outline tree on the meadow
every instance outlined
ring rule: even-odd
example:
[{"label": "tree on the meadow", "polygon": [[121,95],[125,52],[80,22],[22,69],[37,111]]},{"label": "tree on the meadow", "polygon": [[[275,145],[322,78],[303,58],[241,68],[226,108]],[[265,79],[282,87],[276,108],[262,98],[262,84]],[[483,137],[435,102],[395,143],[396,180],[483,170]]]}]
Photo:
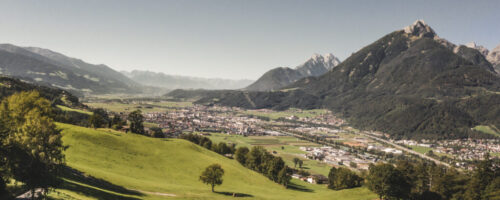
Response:
[{"label": "tree on the meadow", "polygon": [[262,155],[267,151],[262,148],[264,147],[258,146],[254,146],[249,152],[247,155],[247,159],[245,163],[247,167],[251,169],[256,171],[260,171],[260,167],[262,163]]},{"label": "tree on the meadow", "polygon": [[218,164],[213,164],[209,166],[204,170],[199,178],[199,180],[206,184],[211,185],[211,191],[214,192],[214,187],[217,185],[221,185],[223,182],[222,176],[224,175],[224,171],[220,165]]},{"label": "tree on the meadow", "polygon": [[235,158],[240,164],[245,165],[246,165],[247,155],[249,151],[250,150],[246,147],[241,147],[237,148],[237,149],[235,153]]},{"label": "tree on the meadow", "polygon": [[145,130],[144,129],[143,121],[144,123],[144,118],[140,110],[137,110],[132,112],[128,115],[128,119],[130,122],[130,128],[131,132],[138,134],[144,134]]},{"label": "tree on the meadow", "polygon": [[106,126],[108,122],[105,115],[101,114],[103,113],[99,111],[103,109],[96,109],[98,110],[94,110],[93,114],[91,115],[89,119],[89,123],[90,127],[95,129],[96,128],[101,128]]},{"label": "tree on the meadow", "polygon": [[162,129],[158,127],[152,127],[151,129],[150,127],[151,137],[158,138],[164,138],[164,134]]},{"label": "tree on the meadow", "polygon": [[288,188],[289,183],[291,179],[291,177],[288,172],[288,168],[289,167],[285,166],[279,171],[278,176],[278,183],[282,185],[286,188]]}]

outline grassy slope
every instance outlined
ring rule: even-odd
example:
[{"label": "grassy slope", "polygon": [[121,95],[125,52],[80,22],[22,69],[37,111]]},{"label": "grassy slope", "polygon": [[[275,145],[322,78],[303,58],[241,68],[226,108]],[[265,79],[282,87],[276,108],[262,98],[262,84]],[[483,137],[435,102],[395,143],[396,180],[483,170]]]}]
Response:
[{"label": "grassy slope", "polygon": [[482,125],[480,125],[475,127],[472,129],[485,133],[490,134],[495,136],[500,137],[500,132],[499,132],[494,128],[490,126]]},{"label": "grassy slope", "polygon": [[78,109],[71,108],[66,106],[58,105],[57,106],[57,107],[64,111],[71,111],[81,113],[83,114],[92,115],[93,113],[89,111]]},{"label": "grassy slope", "polygon": [[186,199],[228,199],[234,197],[211,193],[209,187],[198,181],[198,176],[205,167],[213,163],[220,163],[226,172],[222,186],[216,187],[217,191],[242,193],[252,196],[246,199],[374,199],[376,196],[365,188],[337,191],[327,190],[324,185],[312,185],[296,181],[297,187],[309,191],[287,190],[257,173],[245,168],[235,161],[224,157],[186,141],[175,139],[157,139],[107,130],[96,130],[63,124],[57,124],[63,131],[63,143],[70,146],[65,153],[68,166],[114,185],[136,190],[173,194],[177,197],[170,197],[145,193],[136,195],[132,192],[125,192],[121,190],[99,187],[99,184],[83,184],[77,181],[68,180],[65,184],[70,186],[58,190],[51,195],[63,199],[75,198],[80,199],[163,199],[167,198]]}]

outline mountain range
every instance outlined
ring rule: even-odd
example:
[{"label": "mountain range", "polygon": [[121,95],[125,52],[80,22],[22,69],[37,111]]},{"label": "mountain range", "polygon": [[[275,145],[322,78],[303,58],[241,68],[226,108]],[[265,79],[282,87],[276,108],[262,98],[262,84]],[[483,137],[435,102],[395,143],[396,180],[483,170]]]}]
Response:
[{"label": "mountain range", "polygon": [[132,80],[143,85],[148,86],[162,87],[168,89],[234,89],[239,89],[243,88],[253,82],[252,80],[241,79],[241,80],[224,79],[216,78],[204,78],[185,76],[170,75],[159,72],[144,71],[138,70],[134,70],[130,72],[125,71],[121,71],[122,75],[123,74]]},{"label": "mountain range", "polygon": [[[477,125],[487,125],[500,127],[500,77],[479,50],[462,45],[458,46],[440,37],[424,21],[418,20],[412,25],[388,34],[360,50],[326,73],[318,77],[311,76],[297,81],[279,91],[266,92],[248,91],[218,91],[206,94],[196,103],[207,104],[216,104],[254,109],[264,108],[285,109],[292,107],[308,109],[315,108],[328,108],[344,118],[355,127],[386,132],[396,138],[430,138],[434,139],[451,138],[464,138],[472,136],[483,137],[493,137],[470,130]],[[177,90],[175,94],[187,94]]]},{"label": "mountain range", "polygon": [[304,63],[294,68],[285,67],[281,67],[275,68],[269,71],[264,74],[256,81],[244,89],[248,91],[268,91],[277,90],[290,84],[298,80],[303,78],[312,76],[316,77],[322,75],[327,72],[331,70],[340,63],[340,60],[331,53],[324,56],[317,54],[315,54],[309,59]]},{"label": "mountain range", "polygon": [[141,86],[127,77],[105,65],[95,65],[87,63],[79,59],[69,57],[51,50],[34,47],[21,47],[9,44],[0,44],[0,74],[18,78],[24,81],[44,85],[60,88],[79,94],[94,94],[117,93],[137,93],[142,91]]}]

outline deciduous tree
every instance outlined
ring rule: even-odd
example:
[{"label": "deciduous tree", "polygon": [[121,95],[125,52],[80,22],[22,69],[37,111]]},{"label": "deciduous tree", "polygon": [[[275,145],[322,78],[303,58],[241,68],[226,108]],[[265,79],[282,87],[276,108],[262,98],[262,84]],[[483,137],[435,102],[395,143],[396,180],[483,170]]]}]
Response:
[{"label": "deciduous tree", "polygon": [[201,181],[206,184],[211,185],[211,189],[213,193],[214,191],[214,187],[217,185],[221,185],[223,182],[222,176],[224,175],[224,171],[220,165],[218,164],[213,164],[207,167],[202,173],[200,177],[199,176],[200,181]]}]

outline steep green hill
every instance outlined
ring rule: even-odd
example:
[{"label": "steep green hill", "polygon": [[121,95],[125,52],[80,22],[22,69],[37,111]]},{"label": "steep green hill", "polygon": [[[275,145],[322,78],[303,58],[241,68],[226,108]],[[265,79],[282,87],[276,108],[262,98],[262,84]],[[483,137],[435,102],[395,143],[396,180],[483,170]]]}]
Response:
[{"label": "steep green hill", "polygon": [[[338,191],[328,190],[325,185],[313,185],[294,180],[294,189],[286,189],[263,176],[240,165],[237,161],[229,159],[184,140],[176,139],[156,139],[133,134],[127,134],[105,129],[94,130],[65,124],[57,124],[63,131],[63,143],[70,146],[65,152],[67,165],[75,170],[67,172],[64,187],[55,191],[50,196],[63,199],[165,199],[169,198],[180,199],[233,199],[232,193],[238,193],[246,199],[373,199],[377,197],[365,188]],[[225,171],[223,184],[215,189],[221,193],[211,193],[209,186],[203,184],[197,179],[204,168],[213,163],[220,163]]]}]

